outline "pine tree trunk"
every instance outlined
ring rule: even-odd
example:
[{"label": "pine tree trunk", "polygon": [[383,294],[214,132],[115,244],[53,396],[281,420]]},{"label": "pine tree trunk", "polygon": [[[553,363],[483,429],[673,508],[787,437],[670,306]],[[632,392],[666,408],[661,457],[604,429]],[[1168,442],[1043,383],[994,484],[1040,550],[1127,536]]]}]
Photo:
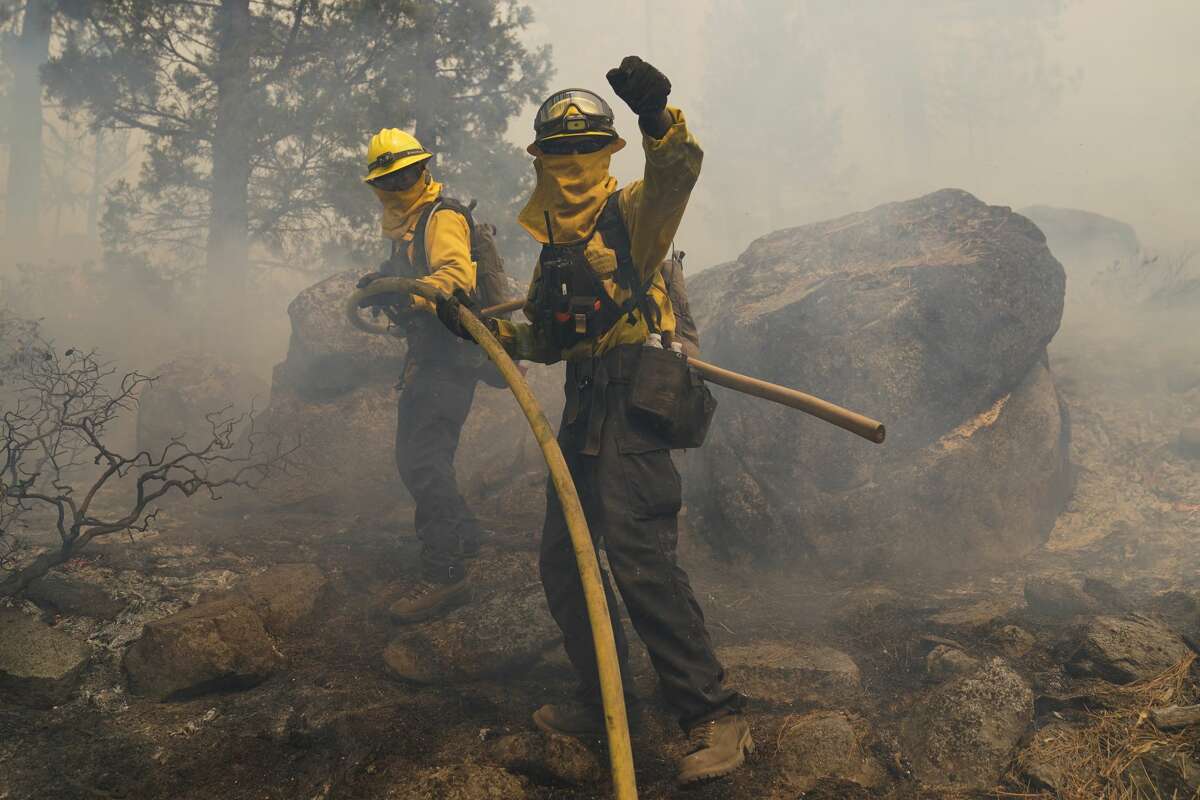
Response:
[{"label": "pine tree trunk", "polygon": [[434,155],[428,162],[429,168],[437,165],[439,154],[439,133],[436,110],[437,98],[437,50],[435,38],[438,9],[434,2],[417,6],[413,10],[417,39],[416,58],[418,67],[413,76],[413,99],[414,135],[425,149]]},{"label": "pine tree trunk", "polygon": [[217,104],[212,145],[212,173],[211,206],[207,246],[207,265],[209,285],[224,297],[242,298],[247,284],[249,235],[248,186],[250,175],[251,141],[253,134],[250,92],[251,17],[248,0],[221,0],[216,16],[217,61],[215,68]]},{"label": "pine tree trunk", "polygon": [[51,22],[53,15],[51,0],[26,0],[21,32],[11,46],[9,64],[13,77],[11,94],[10,143],[8,163],[6,228],[9,243],[36,241],[39,228],[42,174],[42,86],[38,69],[48,60]]},{"label": "pine tree trunk", "polygon": [[87,237],[92,240],[97,240],[100,199],[103,188],[104,174],[104,137],[106,132],[102,129],[97,129],[94,138],[94,144],[92,178],[88,196],[86,227]]}]

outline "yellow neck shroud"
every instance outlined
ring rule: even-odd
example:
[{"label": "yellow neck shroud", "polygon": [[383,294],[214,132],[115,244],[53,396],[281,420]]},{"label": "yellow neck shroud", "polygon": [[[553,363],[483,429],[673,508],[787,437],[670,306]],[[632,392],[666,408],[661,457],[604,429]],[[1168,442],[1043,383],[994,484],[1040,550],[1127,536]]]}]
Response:
[{"label": "yellow neck shroud", "polygon": [[425,206],[436,199],[442,191],[442,185],[436,181],[426,171],[424,179],[418,180],[411,188],[398,192],[384,191],[371,185],[383,208],[382,221],[382,232],[385,237],[394,240],[401,240],[412,230]]},{"label": "yellow neck shroud", "polygon": [[547,155],[532,145],[529,152],[536,156],[534,165],[537,181],[531,197],[518,216],[518,223],[537,241],[545,245],[549,240],[545,215],[549,213],[554,243],[569,244],[581,241],[591,234],[606,200],[617,188],[617,180],[609,174],[610,158],[626,144],[619,137],[595,153],[571,155]]}]

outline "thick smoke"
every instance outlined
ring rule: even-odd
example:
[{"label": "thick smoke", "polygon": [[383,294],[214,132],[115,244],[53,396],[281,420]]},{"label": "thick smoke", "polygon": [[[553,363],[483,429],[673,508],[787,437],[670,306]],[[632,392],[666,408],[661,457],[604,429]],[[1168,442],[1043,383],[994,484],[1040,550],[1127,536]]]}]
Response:
[{"label": "thick smoke", "polygon": [[[1142,6],[1116,2],[1069,3],[1045,0],[998,3],[963,3],[941,0],[912,3],[709,0],[625,0],[607,5],[603,14],[589,13],[586,4],[537,0],[533,40],[556,45],[557,83],[605,90],[603,71],[627,52],[643,52],[674,80],[673,100],[686,111],[706,151],[705,174],[678,239],[693,270],[734,258],[756,235],[955,185],[991,203],[1020,207],[1036,204],[1083,208],[1128,222],[1148,241],[1167,245],[1196,238],[1196,187],[1200,185],[1200,160],[1194,146],[1200,123],[1200,7],[1183,1]],[[614,159],[620,178],[634,177],[641,161],[628,152]],[[617,108],[619,128],[629,136],[637,129],[631,114]],[[513,126],[514,141],[525,143],[530,124],[524,119]]]}]

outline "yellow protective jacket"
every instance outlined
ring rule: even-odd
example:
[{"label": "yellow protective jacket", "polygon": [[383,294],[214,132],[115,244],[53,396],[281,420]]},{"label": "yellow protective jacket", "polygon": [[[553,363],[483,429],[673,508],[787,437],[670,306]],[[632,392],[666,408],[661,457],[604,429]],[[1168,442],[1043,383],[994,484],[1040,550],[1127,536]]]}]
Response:
[{"label": "yellow protective jacket", "polygon": [[[699,173],[703,155],[700,146],[688,130],[682,111],[669,107],[674,122],[661,140],[643,136],[645,165],[644,178],[619,189],[620,208],[629,232],[633,262],[643,283],[653,272],[655,276],[648,295],[659,311],[661,332],[674,333],[675,317],[659,267],[667,255]],[[531,324],[498,320],[498,338],[512,357],[544,363],[581,360],[599,356],[618,345],[644,343],[649,331],[638,310],[634,326],[621,321],[598,338],[581,341],[567,351],[558,351],[541,331]],[[566,244],[584,239],[593,227],[615,181],[607,174],[607,156],[592,164],[586,156],[554,158],[576,158],[594,171],[592,189],[569,195],[574,205],[567,220],[586,220],[586,224],[560,231],[561,217],[554,208],[538,207],[539,198],[554,195],[541,190],[540,184],[550,179],[539,152],[535,150],[539,186],[521,216],[521,223],[536,240],[546,244],[543,211],[549,211],[555,230],[555,243]],[[631,292],[615,283],[616,255],[598,233],[586,244],[585,256],[611,298],[619,305],[629,298]],[[526,316],[533,320],[536,313],[532,305],[540,280],[540,269],[535,269],[525,309]]]},{"label": "yellow protective jacket", "polygon": [[[476,287],[476,265],[471,258],[469,226],[463,215],[447,209],[434,212],[426,227],[424,245],[430,274],[418,279],[419,283],[444,293],[452,294],[457,288],[469,292]],[[430,180],[403,192],[386,192],[376,189],[376,193],[384,207],[382,228],[384,236],[396,242],[411,262],[415,264],[415,228],[426,208],[438,199],[443,188],[440,183]],[[432,312],[436,311],[434,306],[423,298],[413,296],[413,307]]]}]

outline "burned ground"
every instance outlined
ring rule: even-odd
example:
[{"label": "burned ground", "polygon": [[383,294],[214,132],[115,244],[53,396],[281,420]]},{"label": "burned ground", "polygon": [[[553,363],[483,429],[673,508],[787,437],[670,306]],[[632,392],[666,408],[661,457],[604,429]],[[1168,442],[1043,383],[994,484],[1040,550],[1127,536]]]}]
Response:
[{"label": "burned ground", "polygon": [[[711,560],[699,542],[684,549],[716,646],[739,657],[729,670],[751,697],[751,718],[759,749],[743,772],[685,794],[696,798],[793,797],[806,786],[806,797],[987,797],[1036,792],[1054,780],[1030,765],[1039,747],[1142,711],[1146,696],[1070,673],[1082,629],[1095,618],[1141,612],[1194,642],[1200,631],[1196,536],[1200,526],[1200,469],[1174,450],[1176,433],[1199,411],[1197,389],[1160,391],[1184,363],[1142,359],[1135,342],[1108,342],[1084,360],[1068,348],[1050,355],[1073,420],[1074,498],[1044,548],[1007,566],[927,583],[821,575],[820,570],[776,572]],[[606,780],[570,784],[567,778],[605,773],[603,745],[592,742],[573,770],[558,756],[512,757],[510,735],[528,735],[532,709],[570,693],[570,671],[556,646],[513,673],[451,686],[411,684],[391,678],[380,655],[396,632],[378,612],[389,583],[412,573],[417,547],[402,512],[393,517],[243,512],[217,505],[173,509],[150,534],[98,546],[63,572],[67,584],[98,587],[125,606],[111,619],[41,609],[56,627],[88,642],[93,654],[75,697],[60,707],[38,711],[7,703],[0,711],[0,795],[11,798],[174,797],[402,797],[402,786],[471,786],[468,779],[425,770],[456,764],[482,771],[505,764],[521,778],[496,797],[606,798]],[[143,623],[236,587],[239,581],[277,563],[314,563],[329,581],[320,604],[293,632],[273,638],[287,663],[257,687],[164,703],[126,693],[120,655]],[[965,676],[930,671],[929,656],[937,647],[961,652],[983,666],[998,657],[1032,692],[1021,741],[1010,743],[990,785],[965,789],[947,773],[932,779],[924,740],[906,724],[932,709],[943,716],[965,711],[942,700],[971,696],[944,689]],[[682,744],[672,721],[657,708],[634,740],[642,797],[673,797],[673,759]],[[479,565],[531,563],[540,513],[531,508],[524,518],[503,520]],[[791,742],[811,730],[857,732],[861,762],[830,758],[828,775]],[[1142,745],[1194,749],[1195,737],[1118,727]],[[799,658],[817,649],[841,652],[858,669],[857,686],[832,666]],[[1174,674],[1176,693],[1155,703],[1184,705],[1195,700],[1196,675],[1185,667]],[[635,660],[639,690],[652,698],[655,680],[643,652]],[[1083,601],[1079,608],[1044,603],[1046,584]],[[1168,763],[1158,785],[1190,786]],[[815,776],[796,773],[796,763],[808,764]],[[1101,352],[1113,372],[1095,366]]]}]

